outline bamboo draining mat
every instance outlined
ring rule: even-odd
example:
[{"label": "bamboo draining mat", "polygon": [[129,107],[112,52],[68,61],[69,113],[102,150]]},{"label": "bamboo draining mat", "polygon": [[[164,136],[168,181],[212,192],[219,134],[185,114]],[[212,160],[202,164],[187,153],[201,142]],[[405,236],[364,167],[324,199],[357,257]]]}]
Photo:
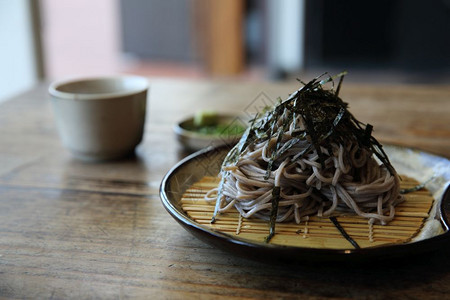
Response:
[{"label": "bamboo draining mat", "polygon": [[[433,198],[427,190],[423,189],[405,195],[405,201],[397,206],[395,217],[388,225],[373,225],[372,232],[372,242],[369,238],[370,229],[366,218],[352,215],[336,217],[338,221],[354,241],[362,248],[397,243],[404,243],[410,241],[421,230],[433,204]],[[255,219],[249,219],[239,218],[238,211],[219,214],[214,225],[210,223],[214,209],[214,203],[207,203],[204,199],[205,193],[218,185],[219,178],[206,176],[186,190],[181,200],[182,208],[195,222],[230,235],[257,242],[263,242],[269,231],[269,225],[267,221]],[[326,217],[311,216],[307,222],[303,220],[299,225],[294,222],[276,224],[276,233],[269,243],[292,246],[337,249],[347,249],[352,248],[351,244],[345,239],[331,221]],[[401,188],[411,188],[419,183],[413,179],[403,177]],[[240,228],[239,235],[235,233]],[[239,228],[238,223],[242,222]]]}]

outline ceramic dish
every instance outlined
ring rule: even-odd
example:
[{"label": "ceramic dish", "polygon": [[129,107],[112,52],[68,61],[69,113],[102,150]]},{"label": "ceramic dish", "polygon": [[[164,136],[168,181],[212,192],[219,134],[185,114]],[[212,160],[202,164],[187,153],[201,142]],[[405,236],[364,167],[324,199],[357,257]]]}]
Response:
[{"label": "ceramic dish", "polygon": [[75,157],[85,161],[95,162],[123,158],[133,153],[135,148],[142,140],[146,115],[148,81],[141,76],[117,76],[78,78],[54,82],[49,87],[49,92],[59,135],[64,146],[68,148]]},{"label": "ceramic dish", "polygon": [[427,252],[440,248],[450,246],[450,234],[448,221],[450,217],[450,189],[447,189],[450,181],[450,161],[444,158],[408,148],[392,146],[385,146],[384,149],[390,158],[391,162],[400,174],[406,174],[420,182],[424,182],[433,177],[426,187],[438,201],[432,214],[440,223],[444,233],[431,237],[418,236],[414,242],[357,249],[326,249],[284,246],[253,242],[210,229],[192,220],[181,207],[180,199],[187,188],[205,176],[214,176],[218,174],[222,162],[229,149],[225,147],[204,149],[187,157],[172,168],[164,178],[161,185],[160,196],[164,206],[171,216],[192,234],[207,243],[234,254],[251,259],[276,263],[290,263],[340,261],[355,261],[391,258],[398,258]]},{"label": "ceramic dish", "polygon": [[[225,134],[207,134],[192,130],[194,121],[194,117],[191,117],[178,123],[174,127],[174,131],[177,136],[178,140],[186,150],[193,151],[197,151],[209,147],[216,147],[224,145],[233,145],[239,140],[243,133],[234,134],[232,131]],[[247,125],[247,119],[244,117],[229,115],[217,115],[217,123],[228,126],[233,126],[233,124],[237,124],[245,129]]]}]

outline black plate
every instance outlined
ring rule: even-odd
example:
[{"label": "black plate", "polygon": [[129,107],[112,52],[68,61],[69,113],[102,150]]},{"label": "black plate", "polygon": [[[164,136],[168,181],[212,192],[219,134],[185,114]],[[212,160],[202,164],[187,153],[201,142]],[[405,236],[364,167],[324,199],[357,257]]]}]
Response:
[{"label": "black plate", "polygon": [[[450,187],[443,193],[444,187],[448,186],[450,163],[447,159],[407,148],[391,146],[384,146],[385,151],[390,155],[393,167],[407,169],[408,175],[422,181],[420,174],[426,172],[428,168],[438,180],[435,180],[431,187],[427,186],[433,194],[435,189],[440,201],[435,217],[441,221],[444,233],[436,236],[411,243],[372,247],[359,249],[326,249],[275,245],[250,241],[208,228],[194,221],[185,213],[181,207],[180,199],[186,189],[206,175],[213,176],[218,174],[222,161],[229,149],[224,147],[201,150],[183,159],[168,172],[162,181],[160,191],[160,195],[163,205],[172,217],[188,231],[195,236],[205,242],[226,251],[242,257],[265,262],[294,264],[308,262],[352,261],[356,262],[372,260],[405,257],[435,250],[450,246],[449,239],[450,233],[449,229],[450,209]],[[435,170],[433,164],[439,164]]]}]

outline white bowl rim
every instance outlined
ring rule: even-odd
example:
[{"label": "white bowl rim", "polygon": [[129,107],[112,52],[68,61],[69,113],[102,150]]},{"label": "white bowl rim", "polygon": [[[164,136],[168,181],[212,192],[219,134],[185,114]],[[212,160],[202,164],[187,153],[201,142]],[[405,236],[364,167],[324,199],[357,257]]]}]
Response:
[{"label": "white bowl rim", "polygon": [[[115,76],[103,76],[81,77],[60,80],[55,82],[51,83],[48,89],[49,94],[57,98],[75,100],[97,100],[115,98],[119,97],[128,96],[140,93],[148,90],[149,86],[148,80],[144,77],[132,75],[119,75]],[[121,91],[106,93],[78,93],[66,92],[58,90],[59,87],[64,85],[82,82],[97,81],[108,81],[111,80],[132,80],[136,82],[136,88],[128,89]]]}]

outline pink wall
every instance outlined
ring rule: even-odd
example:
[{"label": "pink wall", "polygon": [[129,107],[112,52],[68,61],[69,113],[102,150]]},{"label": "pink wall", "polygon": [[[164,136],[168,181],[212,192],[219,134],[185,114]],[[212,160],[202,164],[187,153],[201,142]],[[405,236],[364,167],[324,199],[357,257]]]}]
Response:
[{"label": "pink wall", "polygon": [[46,74],[49,79],[76,76],[86,76],[117,73],[121,68],[120,21],[118,0],[41,0],[42,26],[42,34]]}]

